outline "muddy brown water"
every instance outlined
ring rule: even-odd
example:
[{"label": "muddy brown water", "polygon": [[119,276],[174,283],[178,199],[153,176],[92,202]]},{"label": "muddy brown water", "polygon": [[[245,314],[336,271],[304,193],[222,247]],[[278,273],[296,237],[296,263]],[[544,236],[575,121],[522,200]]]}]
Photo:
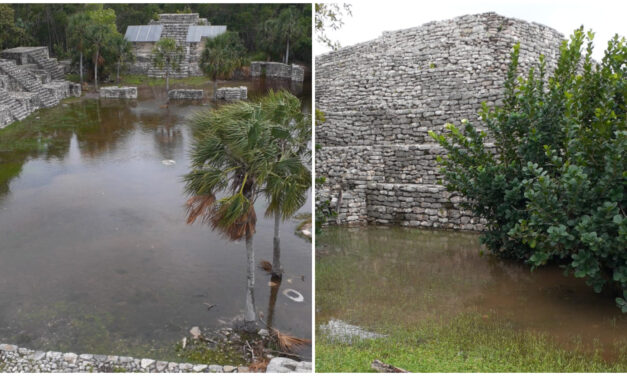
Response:
[{"label": "muddy brown water", "polygon": [[[37,148],[18,152],[0,152],[0,258],[0,341],[37,349],[156,357],[172,355],[174,343],[186,335],[192,326],[223,328],[243,313],[246,285],[246,252],[243,242],[230,242],[202,224],[186,225],[182,177],[189,169],[189,150],[192,134],[184,119],[193,112],[213,107],[208,102],[191,104],[180,102],[165,107],[166,94],[164,88],[140,87],[138,101],[86,99],[34,114],[20,126],[57,119],[76,123],[74,127],[47,130],[36,136]],[[282,260],[286,274],[280,287],[272,294],[267,273],[257,269],[255,295],[257,311],[273,318],[273,324],[282,331],[300,337],[311,338],[311,243],[293,234],[299,220],[288,220],[281,225]],[[273,221],[260,214],[255,238],[256,260],[272,260]],[[234,83],[249,86],[249,97],[255,97],[281,84],[263,81]],[[299,291],[305,298],[303,303],[293,302],[281,292],[289,288]],[[299,93],[305,110],[311,111],[310,91],[307,87]],[[258,213],[265,211],[265,203],[261,199],[256,206]],[[300,211],[311,212],[311,199]],[[300,352],[307,358],[311,357],[308,347]],[[175,160],[175,165],[163,165],[163,160]],[[209,312],[205,303],[216,304]]]},{"label": "muddy brown water", "polygon": [[610,360],[627,345],[627,315],[620,312],[610,294],[597,294],[580,279],[565,275],[558,267],[547,267],[530,271],[528,266],[499,259],[484,253],[477,234],[388,227],[369,226],[360,228],[330,227],[317,237],[316,256],[317,281],[316,322],[322,324],[334,318],[371,329],[385,330],[386,325],[409,326],[429,319],[446,320],[462,313],[478,313],[486,318],[503,320],[508,326],[520,330],[529,330],[546,335],[565,348],[578,344],[588,350],[601,352],[603,357]]}]

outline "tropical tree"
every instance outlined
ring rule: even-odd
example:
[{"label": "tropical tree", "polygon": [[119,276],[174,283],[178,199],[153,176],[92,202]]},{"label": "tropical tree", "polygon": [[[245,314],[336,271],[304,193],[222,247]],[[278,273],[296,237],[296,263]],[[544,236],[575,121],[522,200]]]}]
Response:
[{"label": "tropical tree", "polygon": [[308,189],[311,187],[311,172],[308,167],[311,161],[311,155],[308,143],[311,139],[311,118],[302,113],[300,100],[288,92],[283,90],[278,92],[271,91],[260,102],[263,113],[272,125],[271,134],[280,150],[266,183],[265,192],[269,204],[265,214],[269,216],[274,216],[274,227],[272,276],[281,280],[283,271],[280,260],[280,222],[289,218],[306,203]]},{"label": "tropical tree", "polygon": [[241,41],[237,33],[233,32],[227,32],[207,41],[201,57],[200,66],[204,74],[212,79],[213,83],[213,89],[214,101],[217,97],[217,77],[229,78],[235,70],[241,67],[245,62],[245,58],[246,50]]},{"label": "tropical tree", "polygon": [[94,76],[95,87],[98,91],[98,66],[104,63],[101,53],[102,50],[111,39],[111,37],[117,33],[115,22],[116,17],[115,12],[111,9],[98,9],[93,11],[87,12],[91,21],[90,25],[86,29],[87,38],[90,43],[90,47],[93,54]]},{"label": "tropical tree", "polygon": [[282,10],[277,17],[267,21],[265,27],[267,33],[274,36],[281,41],[285,41],[286,47],[284,57],[284,63],[288,65],[290,52],[290,42],[300,37],[303,33],[303,28],[301,27],[298,8],[293,5]]},{"label": "tropical tree", "polygon": [[330,30],[337,31],[344,25],[344,18],[348,16],[352,16],[352,4],[326,3],[315,3],[315,20],[316,40],[334,50],[340,49],[340,45],[339,41],[334,41],[328,36],[327,32]]},{"label": "tropical tree", "polygon": [[74,47],[79,53],[79,69],[80,83],[84,83],[84,70],[83,65],[84,55],[87,49],[88,33],[91,22],[89,15],[85,12],[81,12],[73,15],[69,18],[68,29],[70,43],[76,47]]},{"label": "tropical tree", "polygon": [[232,240],[245,240],[247,252],[247,289],[245,302],[244,330],[255,331],[257,321],[254,299],[254,273],[255,269],[253,239],[256,228],[256,214],[254,206],[256,200],[262,194],[263,188],[278,153],[278,149],[271,134],[271,128],[259,105],[248,102],[238,102],[215,110],[200,112],[191,118],[191,124],[195,130],[196,138],[192,148],[192,171],[185,175],[186,191],[191,197],[187,202],[188,212],[187,223],[192,223],[199,219]]},{"label": "tropical tree", "polygon": [[0,49],[14,47],[22,43],[28,43],[29,38],[26,34],[25,30],[15,22],[15,15],[14,10],[10,4],[0,4]]},{"label": "tropical tree", "polygon": [[118,33],[113,36],[111,42],[116,58],[116,82],[119,83],[120,81],[120,70],[126,63],[134,60],[134,56],[132,47],[131,43],[127,40],[122,35]]},{"label": "tropical tree", "polygon": [[163,38],[157,42],[152,52],[153,54],[153,64],[160,69],[165,69],[166,73],[166,90],[169,90],[169,78],[170,70],[179,71],[184,51],[182,46],[178,45],[174,39],[170,38]]}]

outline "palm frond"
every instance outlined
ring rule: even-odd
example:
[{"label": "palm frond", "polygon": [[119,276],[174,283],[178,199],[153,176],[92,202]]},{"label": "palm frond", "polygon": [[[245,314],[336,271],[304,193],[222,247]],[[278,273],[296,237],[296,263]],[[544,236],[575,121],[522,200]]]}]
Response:
[{"label": "palm frond", "polygon": [[277,340],[277,342],[282,351],[289,352],[302,347],[306,345],[311,343],[311,340],[300,338],[285,334],[274,328],[272,328],[272,331]]}]

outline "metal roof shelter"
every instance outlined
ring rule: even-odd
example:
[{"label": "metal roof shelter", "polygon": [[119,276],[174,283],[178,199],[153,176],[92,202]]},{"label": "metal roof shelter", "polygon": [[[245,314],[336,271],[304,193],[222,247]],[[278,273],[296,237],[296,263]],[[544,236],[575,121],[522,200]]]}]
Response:
[{"label": "metal roof shelter", "polygon": [[212,26],[190,26],[187,35],[186,42],[200,42],[201,38],[206,37],[210,38],[214,38],[226,32],[227,28],[228,27],[221,25]]},{"label": "metal roof shelter", "polygon": [[131,42],[156,42],[160,40],[161,34],[163,30],[163,25],[143,25],[139,26],[128,26],[125,35],[125,39]]}]

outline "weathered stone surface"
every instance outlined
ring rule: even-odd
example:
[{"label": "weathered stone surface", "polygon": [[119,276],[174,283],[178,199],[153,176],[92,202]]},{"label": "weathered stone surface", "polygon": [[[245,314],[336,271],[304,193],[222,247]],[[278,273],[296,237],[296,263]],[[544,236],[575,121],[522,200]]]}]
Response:
[{"label": "weathered stone surface", "polygon": [[299,362],[289,358],[280,357],[276,357],[271,359],[266,369],[266,373],[277,373],[300,372],[311,372],[312,370],[310,362]]},{"label": "weathered stone surface", "polygon": [[137,99],[138,94],[137,87],[123,87],[111,86],[109,87],[101,87],[99,92],[100,98],[117,99]]},{"label": "weathered stone surface", "polygon": [[204,94],[203,90],[189,89],[174,89],[167,92],[170,99],[181,100],[202,100]]},{"label": "weathered stone surface", "polygon": [[216,98],[228,101],[232,101],[243,100],[247,99],[247,86],[241,86],[239,87],[228,87],[218,88],[216,92]]},{"label": "weathered stone surface", "polygon": [[328,201],[338,214],[334,220],[341,224],[385,224],[466,230],[482,230],[485,222],[461,208],[461,196],[444,190],[436,158],[445,152],[428,134],[429,130],[442,133],[447,122],[459,123],[465,118],[480,126],[477,113],[483,101],[491,106],[502,103],[504,82],[512,46],[520,41],[520,73],[525,74],[538,60],[539,54],[545,54],[548,73],[555,68],[563,35],[548,27],[500,16],[494,13],[464,16],[440,22],[431,22],[418,27],[386,33],[374,40],[345,48],[316,57],[316,107],[325,113],[326,122],[316,129],[316,143],[322,147],[316,151],[316,174],[326,177],[326,183],[315,193],[318,203]]},{"label": "weathered stone surface", "polygon": [[304,82],[304,67],[297,65],[289,65],[277,62],[269,62],[255,61],[250,63],[251,77],[258,77],[279,78],[289,79],[295,82]]}]

